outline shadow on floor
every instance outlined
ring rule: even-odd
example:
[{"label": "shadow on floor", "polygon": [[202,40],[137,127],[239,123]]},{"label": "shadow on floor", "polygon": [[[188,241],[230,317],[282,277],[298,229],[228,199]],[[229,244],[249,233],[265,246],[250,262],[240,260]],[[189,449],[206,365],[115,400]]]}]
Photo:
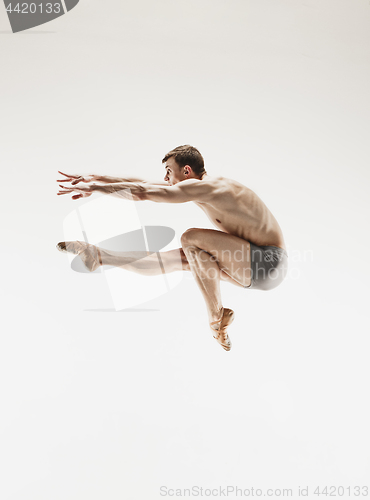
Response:
[{"label": "shadow on floor", "polygon": [[140,312],[157,312],[161,310],[157,309],[146,309],[130,308],[126,308],[128,309],[118,310],[118,311],[114,309],[87,309],[83,311],[88,312],[98,312],[115,313]]}]

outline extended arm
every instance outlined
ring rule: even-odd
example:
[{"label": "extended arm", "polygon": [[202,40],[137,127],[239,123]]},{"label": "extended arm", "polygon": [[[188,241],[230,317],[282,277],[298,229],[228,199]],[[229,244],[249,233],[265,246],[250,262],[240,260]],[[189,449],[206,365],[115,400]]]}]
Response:
[{"label": "extended arm", "polygon": [[119,177],[105,176],[95,175],[94,181],[100,182],[106,184],[118,183],[125,182],[146,182],[142,179],[138,178],[123,178]]},{"label": "extended arm", "polygon": [[82,197],[90,196],[95,191],[107,194],[112,194],[119,197],[136,201],[148,200],[160,203],[184,203],[190,201],[208,201],[215,194],[215,188],[211,182],[192,179],[180,182],[174,186],[149,184],[140,182],[123,182],[108,184],[92,184],[82,187],[75,186],[71,187],[60,186],[61,188],[58,194],[71,194],[75,192],[79,193],[71,197],[75,200]]},{"label": "extended arm", "polygon": [[106,176],[102,176],[96,175],[94,180],[98,182],[105,183],[105,184],[120,183],[140,183],[158,185],[167,185],[167,183],[163,181],[162,182],[158,181],[152,181],[154,182],[144,180],[139,178],[125,178]]},{"label": "extended arm", "polygon": [[147,200],[160,203],[184,203],[190,201],[206,201],[212,197],[215,190],[211,182],[193,179],[189,179],[178,183],[174,186],[152,184],[139,182],[128,182],[100,185],[95,185],[93,190],[108,194],[115,194],[124,198],[132,199],[136,201]]},{"label": "extended arm", "polygon": [[[85,183],[98,182],[106,184],[120,183],[129,182],[133,182],[148,183],[145,180],[137,178],[125,178],[109,176],[103,176],[94,174],[82,175],[74,175],[66,174],[60,171],[58,172],[66,177],[66,179],[60,179],[56,182],[71,182],[72,185],[75,185],[81,182]],[[164,182],[156,182],[150,182],[150,184],[159,185],[168,185]]]}]

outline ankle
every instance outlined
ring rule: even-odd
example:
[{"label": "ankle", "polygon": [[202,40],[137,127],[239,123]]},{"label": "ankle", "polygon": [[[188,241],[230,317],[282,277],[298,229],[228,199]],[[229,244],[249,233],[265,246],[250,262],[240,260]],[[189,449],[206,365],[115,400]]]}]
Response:
[{"label": "ankle", "polygon": [[[224,308],[222,307],[213,313],[211,313],[209,317],[210,323],[218,322],[221,322]],[[216,324],[217,327],[217,323]]]}]

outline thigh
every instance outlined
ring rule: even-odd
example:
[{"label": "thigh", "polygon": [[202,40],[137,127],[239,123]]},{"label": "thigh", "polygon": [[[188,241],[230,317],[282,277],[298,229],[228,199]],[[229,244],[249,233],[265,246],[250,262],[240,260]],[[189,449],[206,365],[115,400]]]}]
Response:
[{"label": "thigh", "polygon": [[242,286],[250,286],[251,282],[251,266],[250,243],[242,238],[219,231],[210,229],[189,229],[182,235],[182,242],[183,246],[195,246],[203,250],[214,257],[221,270]]},{"label": "thigh", "polygon": [[220,274],[219,276],[221,281],[229,283],[242,288],[245,289],[246,287],[234,279],[230,276],[224,271],[220,269]]},{"label": "thigh", "polygon": [[[190,266],[185,254],[182,248],[178,249],[160,253],[161,258],[166,272],[181,271],[191,271]],[[227,282],[240,287],[244,288],[244,286],[236,281],[224,271],[220,269],[220,275],[219,273],[220,280]]]}]

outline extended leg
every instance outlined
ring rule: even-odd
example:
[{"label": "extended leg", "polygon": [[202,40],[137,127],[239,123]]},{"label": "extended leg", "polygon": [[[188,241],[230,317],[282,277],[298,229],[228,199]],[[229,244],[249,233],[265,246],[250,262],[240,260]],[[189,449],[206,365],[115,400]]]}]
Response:
[{"label": "extended leg", "polygon": [[165,252],[149,254],[141,251],[123,252],[110,251],[87,243],[76,241],[72,242],[62,242],[58,243],[57,248],[62,251],[78,254],[87,268],[91,271],[102,265],[109,265],[117,267],[140,274],[150,276],[158,275],[164,273],[170,273],[175,271],[190,270],[184,253],[182,249],[177,249]]},{"label": "extended leg", "polygon": [[100,249],[102,257],[102,265],[111,265],[116,267],[120,267],[125,270],[148,276],[153,276],[165,273],[169,273],[177,271],[188,270],[189,268],[185,255],[182,249],[176,249],[165,252],[161,252],[153,253],[149,255],[144,252],[116,252]]}]

